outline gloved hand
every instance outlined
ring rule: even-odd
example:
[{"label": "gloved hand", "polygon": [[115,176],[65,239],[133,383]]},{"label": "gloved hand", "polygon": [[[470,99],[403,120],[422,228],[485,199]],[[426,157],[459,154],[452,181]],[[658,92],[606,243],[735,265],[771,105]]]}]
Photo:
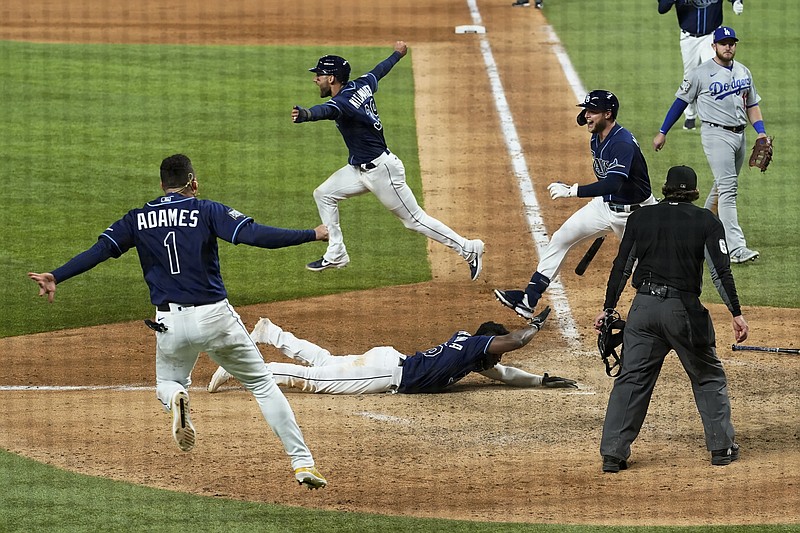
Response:
[{"label": "gloved hand", "polygon": [[549,315],[551,310],[548,305],[543,311],[533,317],[529,320],[529,324],[537,328],[537,331],[540,330]]},{"label": "gloved hand", "polygon": [[563,378],[556,376],[551,376],[545,373],[542,379],[542,386],[549,388],[578,388],[576,381],[567,378]]},{"label": "gloved hand", "polygon": [[742,14],[743,10],[743,4],[742,0],[735,0],[732,5],[733,12],[737,15],[738,15]]},{"label": "gloved hand", "polygon": [[552,199],[574,197],[578,196],[577,195],[578,184],[577,183],[570,186],[566,184],[559,182],[555,182],[548,185],[548,190],[550,193]]}]

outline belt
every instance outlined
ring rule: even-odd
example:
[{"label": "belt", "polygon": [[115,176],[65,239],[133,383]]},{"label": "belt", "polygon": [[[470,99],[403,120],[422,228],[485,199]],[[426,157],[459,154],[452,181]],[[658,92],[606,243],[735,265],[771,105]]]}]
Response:
[{"label": "belt", "polygon": [[644,283],[637,289],[637,293],[655,296],[663,299],[668,298],[681,298],[682,291],[673,288],[666,285],[660,285]]},{"label": "belt", "polygon": [[631,212],[636,210],[643,206],[639,204],[616,204],[618,203],[607,202],[608,206],[610,210],[618,213],[627,212]]},{"label": "belt", "polygon": [[[211,303],[197,304],[183,304],[173,303],[171,304],[179,306],[179,310],[185,308],[198,307],[208,305],[212,305]],[[168,301],[167,303],[163,303],[156,306],[158,311],[165,312],[170,312],[170,304]]]},{"label": "belt", "polygon": [[711,32],[704,34],[693,33],[682,29],[681,31],[682,33],[696,38],[703,37],[710,34]]},{"label": "belt", "polygon": [[363,164],[357,166],[363,171],[372,170],[378,167],[375,161],[384,155],[388,155],[390,152],[387,147],[382,154],[370,162]]},{"label": "belt", "polygon": [[722,125],[706,121],[701,121],[705,124],[707,124],[713,127],[717,127],[729,131],[736,133],[742,133],[745,129],[745,125],[734,126],[730,126]]}]

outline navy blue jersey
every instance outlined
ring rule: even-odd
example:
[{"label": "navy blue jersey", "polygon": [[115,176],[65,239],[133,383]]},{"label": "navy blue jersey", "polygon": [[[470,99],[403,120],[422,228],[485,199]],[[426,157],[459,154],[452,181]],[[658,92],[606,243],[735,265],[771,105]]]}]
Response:
[{"label": "navy blue jersey", "polygon": [[469,332],[460,331],[454,335],[446,342],[423,352],[418,352],[404,361],[401,382],[398,388],[398,393],[433,393],[440,392],[450,385],[457,382],[470,373],[484,370],[484,361],[486,357],[486,351],[494,336],[472,336]]},{"label": "navy blue jersey", "polygon": [[667,13],[674,3],[679,25],[681,29],[695,36],[701,36],[710,34],[717,28],[722,25],[723,17],[723,0],[659,0],[659,5],[658,10],[661,15]]},{"label": "navy blue jersey", "polygon": [[94,246],[52,272],[58,283],[92,268],[110,257],[119,257],[133,247],[137,249],[145,281],[150,289],[151,302],[156,306],[167,303],[202,304],[217,302],[227,297],[220,271],[217,238],[236,244],[243,243],[266,248],[274,248],[309,242],[315,239],[315,230],[288,230],[256,224],[250,217],[220,203],[173,193],[159,198],[131,211],[104,231]]},{"label": "navy blue jersey", "polygon": [[647,200],[652,194],[647,164],[638,143],[631,132],[616,123],[604,140],[601,143],[599,134],[593,134],[590,141],[590,147],[593,159],[593,169],[598,182],[593,184],[579,187],[578,196],[603,196],[604,201],[622,204],[636,204]]},{"label": "navy blue jersey", "polygon": [[348,163],[352,165],[365,164],[375,159],[387,150],[383,129],[373,95],[378,91],[378,81],[387,74],[403,55],[395,51],[391,56],[377,65],[374,69],[362,76],[345,84],[338,94],[325,103],[310,108],[311,120],[334,119],[349,151]]}]

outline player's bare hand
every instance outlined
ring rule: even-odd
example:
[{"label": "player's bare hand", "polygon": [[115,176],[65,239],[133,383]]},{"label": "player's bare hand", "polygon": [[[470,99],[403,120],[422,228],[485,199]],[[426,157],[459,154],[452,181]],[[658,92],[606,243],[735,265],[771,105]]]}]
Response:
[{"label": "player's bare hand", "polygon": [[316,240],[319,241],[328,241],[329,237],[329,232],[327,226],[322,224],[315,228]]},{"label": "player's bare hand", "polygon": [[408,47],[406,43],[403,41],[397,41],[395,44],[394,49],[395,51],[400,53],[403,58],[407,53]]},{"label": "player's bare hand", "polygon": [[607,314],[605,310],[596,316],[596,317],[594,321],[594,326],[595,330],[600,331],[605,320],[607,316]]},{"label": "player's bare hand", "polygon": [[659,151],[662,149],[666,142],[666,135],[660,132],[656,135],[656,136],[653,141],[653,146],[655,151]]},{"label": "player's bare hand", "polygon": [[48,300],[51,304],[54,300],[54,294],[56,290],[56,281],[52,273],[37,273],[29,272],[27,276],[39,285],[39,296],[47,295]]},{"label": "player's bare hand", "polygon": [[742,342],[748,338],[749,327],[746,321],[742,315],[734,317],[732,321],[735,338],[737,343]]}]

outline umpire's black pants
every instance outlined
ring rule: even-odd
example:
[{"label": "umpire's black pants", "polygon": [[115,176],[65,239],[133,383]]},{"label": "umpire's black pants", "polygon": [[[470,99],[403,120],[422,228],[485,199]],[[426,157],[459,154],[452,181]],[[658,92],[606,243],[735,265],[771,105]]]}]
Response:
[{"label": "umpire's black pants", "polygon": [[[661,298],[645,294],[636,294],[629,312],[623,336],[624,357],[620,375],[616,378],[608,403],[600,449],[601,454],[626,459],[630,456],[630,446],[638,435],[646,416],[652,393],[666,354],[674,348],[691,381],[695,402],[703,423],[707,448],[714,451],[732,446],[734,435],[725,372],[712,344],[699,347],[693,346],[688,312],[680,298]],[[708,328],[714,328],[708,316]]]}]

